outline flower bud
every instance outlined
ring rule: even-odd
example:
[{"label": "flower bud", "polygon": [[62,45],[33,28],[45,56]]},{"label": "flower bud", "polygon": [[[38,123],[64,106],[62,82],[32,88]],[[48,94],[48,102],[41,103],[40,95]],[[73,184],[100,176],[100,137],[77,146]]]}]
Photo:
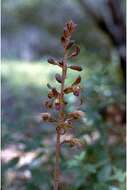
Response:
[{"label": "flower bud", "polygon": [[53,105],[54,104],[50,101],[45,101],[45,106],[46,108],[51,109]]},{"label": "flower bud", "polygon": [[74,112],[70,112],[68,115],[69,118],[76,119],[81,119],[79,118],[84,117],[84,112],[83,112],[79,110],[78,110]]},{"label": "flower bud", "polygon": [[80,66],[74,65],[69,66],[70,69],[78,71],[82,71],[82,67]]},{"label": "flower bud", "polygon": [[48,61],[48,63],[55,65],[58,65],[58,62],[52,58],[49,58]]},{"label": "flower bud", "polygon": [[53,95],[52,91],[49,91],[48,96],[49,99],[53,98],[54,95]]},{"label": "flower bud", "polygon": [[47,87],[50,89],[52,89],[52,86],[48,83],[47,82]]},{"label": "flower bud", "polygon": [[74,145],[81,147],[82,145],[81,141],[80,140],[76,138],[72,138],[69,143],[70,143],[71,146],[76,146]]},{"label": "flower bud", "polygon": [[57,82],[61,83],[62,82],[62,78],[60,74],[57,73],[55,76],[55,77],[57,81]]},{"label": "flower bud", "polygon": [[67,28],[70,33],[74,32],[77,25],[78,24],[76,24],[71,20],[66,23]]},{"label": "flower bud", "polygon": [[71,147],[76,146],[81,147],[82,145],[81,141],[79,139],[75,138],[70,138],[72,139],[65,139],[62,143],[62,144],[65,143],[69,144]]},{"label": "flower bud", "polygon": [[57,97],[59,93],[57,91],[54,87],[52,90],[52,92],[54,97]]},{"label": "flower bud", "polygon": [[47,122],[51,120],[51,118],[52,118],[50,113],[46,112],[48,113],[42,113],[41,116],[43,120],[43,121],[47,121]]},{"label": "flower bud", "polygon": [[72,54],[68,57],[71,58],[76,57],[80,52],[80,47],[78,46],[76,46],[74,52],[72,52]]},{"label": "flower bud", "polygon": [[79,75],[73,83],[72,86],[79,84],[81,81],[81,76]]}]

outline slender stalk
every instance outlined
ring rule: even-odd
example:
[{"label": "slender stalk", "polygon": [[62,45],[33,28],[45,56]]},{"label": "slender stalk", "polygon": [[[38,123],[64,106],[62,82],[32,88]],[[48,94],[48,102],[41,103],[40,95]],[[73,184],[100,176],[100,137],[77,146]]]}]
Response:
[{"label": "slender stalk", "polygon": [[[58,190],[59,186],[60,178],[60,148],[61,150],[60,143],[60,139],[61,135],[60,130],[62,129],[58,128],[57,130],[56,141],[56,156],[55,171],[54,189],[54,190]],[[63,68],[62,69],[62,81],[61,85],[60,100],[62,107],[61,105],[61,109],[59,113],[59,121],[58,123],[60,127],[60,124],[64,121],[64,117],[63,112],[64,114],[63,110],[64,112],[63,108],[64,109],[63,103],[64,97],[64,86],[66,75],[67,70],[66,55],[66,51],[64,50]]]},{"label": "slender stalk", "polygon": [[[77,56],[79,54],[80,50],[79,46],[75,44],[75,43],[71,38],[72,33],[75,31],[76,25],[71,19],[70,21],[69,21],[65,24],[63,33],[61,37],[61,43],[64,49],[64,56],[62,62],[59,60],[55,60],[52,58],[48,59],[48,63],[59,66],[62,70],[62,77],[60,74],[56,73],[55,77],[56,81],[60,83],[61,87],[60,92],[49,84],[47,84],[47,86],[50,90],[48,94],[48,99],[45,103],[46,108],[51,109],[49,108],[54,108],[58,111],[59,109],[58,117],[57,119],[53,117],[51,113],[50,112],[42,113],[42,117],[43,121],[48,122],[57,122],[56,125],[56,152],[54,178],[54,190],[58,190],[59,189],[60,179],[60,163],[61,143],[61,135],[66,134],[67,130],[73,126],[72,121],[79,119],[84,116],[83,112],[79,110],[74,111],[66,114],[66,117],[64,113],[64,108],[66,105],[64,99],[64,94],[74,93],[72,94],[75,96],[79,96],[80,91],[80,87],[79,85],[81,81],[81,77],[79,75],[72,84],[66,88],[65,87],[65,81],[67,73],[67,68],[77,71],[82,71],[82,67],[75,65],[70,65],[70,67],[67,63],[67,60]],[[68,143],[72,146],[77,145],[81,145],[81,144],[78,139],[74,138],[73,138],[68,141],[64,141],[64,143]],[[73,52],[70,54],[68,50],[71,48],[73,48]]]},{"label": "slender stalk", "polygon": [[59,163],[60,165],[59,161],[60,163],[60,131],[57,131],[57,135],[56,148],[56,156],[55,171],[55,175],[54,186],[54,190],[58,190],[59,183],[60,173],[60,168]]}]

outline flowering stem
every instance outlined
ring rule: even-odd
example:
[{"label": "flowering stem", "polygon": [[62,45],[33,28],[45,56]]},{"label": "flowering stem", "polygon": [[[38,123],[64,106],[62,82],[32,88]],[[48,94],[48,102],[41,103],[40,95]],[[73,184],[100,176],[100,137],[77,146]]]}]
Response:
[{"label": "flowering stem", "polygon": [[[59,186],[60,178],[60,147],[61,149],[60,142],[61,133],[60,130],[62,129],[58,128],[57,127],[56,143],[56,156],[55,171],[54,189],[54,190],[58,190]],[[62,125],[60,124],[64,122],[64,109],[63,111],[64,107],[63,103],[64,97],[64,85],[66,76],[67,68],[66,63],[67,65],[66,60],[66,52],[64,49],[64,57],[63,61],[62,74],[62,80],[61,85],[60,100],[61,108],[59,113],[59,117],[58,126]]]},{"label": "flowering stem", "polygon": [[[61,143],[61,135],[65,134],[67,130],[72,127],[72,121],[78,119],[79,119],[84,115],[81,110],[76,110],[78,111],[67,113],[65,116],[64,109],[65,107],[68,102],[65,102],[64,98],[64,94],[74,93],[72,94],[75,96],[79,96],[80,88],[81,77],[79,75],[76,79],[72,84],[72,85],[65,88],[65,81],[67,73],[67,68],[77,71],[82,71],[82,67],[75,65],[70,65],[70,67],[67,63],[68,58],[72,58],[77,56],[79,54],[80,50],[79,45],[78,47],[72,39],[71,41],[71,36],[73,32],[74,32],[77,25],[71,20],[65,24],[65,25],[63,33],[61,37],[61,42],[64,49],[64,56],[62,61],[60,60],[55,60],[52,58],[48,59],[48,63],[59,66],[62,70],[62,74],[56,73],[55,78],[57,82],[61,84],[61,87],[60,92],[49,84],[47,84],[47,86],[50,90],[48,94],[48,101],[45,102],[45,106],[49,109],[53,107],[57,110],[59,110],[58,117],[59,118],[54,118],[51,113],[43,113],[42,116],[43,121],[50,122],[56,122],[56,152],[54,178],[54,190],[58,190],[59,189],[60,179],[60,163]],[[69,143],[72,146],[82,144],[75,138],[63,142]],[[73,48],[73,52],[70,54],[68,50],[71,48]]]}]

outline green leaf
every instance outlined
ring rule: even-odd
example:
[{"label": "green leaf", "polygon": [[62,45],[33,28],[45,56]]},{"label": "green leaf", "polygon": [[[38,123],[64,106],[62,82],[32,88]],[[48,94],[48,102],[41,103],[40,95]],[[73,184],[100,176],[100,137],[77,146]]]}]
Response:
[{"label": "green leaf", "polygon": [[109,186],[107,184],[103,183],[98,183],[94,185],[94,190],[109,190]]},{"label": "green leaf", "polygon": [[72,160],[68,161],[68,165],[67,163],[68,168],[71,168],[79,166],[79,162],[76,160]]},{"label": "green leaf", "polygon": [[124,172],[120,169],[118,169],[114,167],[113,169],[114,169],[115,174],[110,177],[110,180],[117,180],[122,183],[123,182],[125,181],[126,173],[127,172]]},{"label": "green leaf", "polygon": [[85,171],[89,174],[90,173],[91,174],[92,173],[96,173],[96,169],[95,165],[91,164],[86,164],[83,169],[84,169],[84,173]]},{"label": "green leaf", "polygon": [[85,151],[80,154],[75,156],[75,159],[79,161],[81,161],[85,159],[86,153]]},{"label": "green leaf", "polygon": [[39,190],[39,187],[36,187],[38,186],[33,183],[28,183],[27,186],[27,190],[36,190],[34,189]]},{"label": "green leaf", "polygon": [[98,174],[98,179],[101,183],[101,181],[105,182],[109,180],[110,178],[111,173],[112,169],[111,165],[106,165],[103,167],[102,168]]},{"label": "green leaf", "polygon": [[86,153],[85,151],[81,153],[80,154],[75,156],[74,159],[73,159],[67,162],[69,163],[67,164],[68,166],[68,168],[78,167],[77,166],[79,167],[81,163],[81,161],[83,161],[85,157]]}]

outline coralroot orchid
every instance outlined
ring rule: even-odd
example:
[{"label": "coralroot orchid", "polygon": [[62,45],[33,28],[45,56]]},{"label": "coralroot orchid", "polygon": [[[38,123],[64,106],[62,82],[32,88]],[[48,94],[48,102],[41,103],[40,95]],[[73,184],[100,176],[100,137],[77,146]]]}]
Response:
[{"label": "coralroot orchid", "polygon": [[[66,87],[65,86],[65,81],[67,77],[67,70],[70,69],[80,72],[83,69],[79,66],[75,65],[69,65],[67,62],[68,59],[75,57],[79,54],[80,50],[79,46],[74,42],[76,41],[71,40],[71,36],[72,34],[75,30],[77,25],[71,20],[72,21],[69,21],[65,24],[63,33],[61,37],[61,41],[64,51],[64,55],[62,60],[55,60],[52,58],[48,59],[48,63],[54,65],[56,65],[61,68],[62,72],[62,74],[57,73],[55,76],[56,81],[59,83],[61,87],[59,91],[54,87],[53,87],[49,84],[47,84],[48,89],[49,87],[48,99],[45,103],[46,108],[51,109],[51,108],[57,110],[58,114],[58,118],[53,118],[53,116],[49,113],[42,113],[42,117],[43,121],[48,122],[55,122],[56,126],[56,156],[55,171],[54,190],[58,190],[60,181],[60,157],[61,145],[64,143],[68,143],[72,146],[76,145],[78,146],[81,144],[79,140],[75,138],[73,138],[69,140],[65,140],[65,141],[61,143],[61,136],[66,134],[66,133],[72,126],[73,121],[79,119],[85,115],[82,111],[78,110],[75,111],[70,113],[65,113],[65,108],[68,103],[65,100],[65,96],[63,95],[67,94],[72,93],[73,95],[78,97],[80,93],[80,88],[81,76],[78,76],[70,86]],[[70,53],[70,50],[72,50],[72,53]]]}]

